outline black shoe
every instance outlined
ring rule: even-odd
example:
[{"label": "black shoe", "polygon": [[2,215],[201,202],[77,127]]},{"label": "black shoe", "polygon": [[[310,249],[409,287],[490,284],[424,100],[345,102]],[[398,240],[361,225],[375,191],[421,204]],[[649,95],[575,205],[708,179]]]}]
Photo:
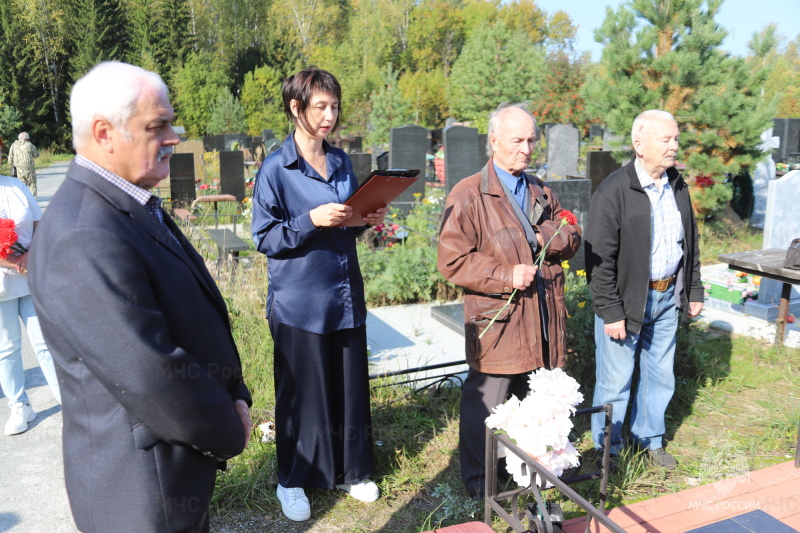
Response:
[{"label": "black shoe", "polygon": [[677,466],[677,461],[672,455],[665,451],[663,447],[656,449],[648,449],[648,454],[653,464],[668,471],[674,471]]}]

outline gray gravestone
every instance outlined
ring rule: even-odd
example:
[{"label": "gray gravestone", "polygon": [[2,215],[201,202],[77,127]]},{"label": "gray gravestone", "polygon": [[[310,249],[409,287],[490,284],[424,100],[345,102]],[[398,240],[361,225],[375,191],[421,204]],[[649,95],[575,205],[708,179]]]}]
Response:
[{"label": "gray gravestone", "polygon": [[589,133],[589,139],[592,140],[599,138],[602,139],[604,132],[602,126],[595,124],[590,126]]},{"label": "gray gravestone", "polygon": [[194,156],[190,153],[174,153],[170,159],[169,163],[170,169],[170,195],[173,205],[189,205],[196,198],[195,185],[195,177]]},{"label": "gray gravestone", "polygon": [[[780,178],[770,181],[768,186],[766,214],[764,227],[763,244],[763,249],[778,248],[787,250],[792,240],[800,237],[800,226],[798,222],[797,207],[800,202],[800,171],[792,171]],[[745,303],[745,312],[762,319],[772,321],[777,317],[777,311],[781,296],[782,282],[762,278],[756,301]],[[790,305],[793,312],[800,304],[800,286],[794,284],[790,297]]]},{"label": "gray gravestone", "polygon": [[568,125],[556,125],[551,127],[547,134],[547,162],[548,168],[547,175],[548,179],[561,179],[577,174],[577,170],[580,144],[579,133],[578,129]]},{"label": "gray gravestone", "polygon": [[203,161],[204,146],[203,142],[199,140],[189,140],[179,143],[175,148],[175,153],[186,154],[188,153],[193,155],[194,163],[195,181],[197,181],[203,177],[204,173],[204,159]]},{"label": "gray gravestone", "polygon": [[263,130],[262,131],[262,139],[265,143],[269,140],[276,137],[272,129],[265,129]]},{"label": "gray gravestone", "polygon": [[773,134],[780,138],[780,145],[777,152],[776,157],[777,162],[782,162],[796,156],[800,151],[800,119],[774,119],[774,129]]},{"label": "gray gravestone", "polygon": [[407,211],[415,201],[414,193],[420,198],[424,194],[425,186],[425,180],[426,156],[429,145],[427,129],[420,126],[410,125],[390,129],[389,169],[415,169],[420,171],[419,179],[398,197],[395,201],[397,207]]},{"label": "gray gravestone", "polygon": [[[572,211],[575,215],[582,230],[585,232],[585,225],[587,220],[591,197],[591,190],[592,184],[589,179],[581,178],[567,178],[569,179],[549,180],[545,180],[546,185],[550,187],[557,197],[561,206],[565,209]],[[570,268],[573,271],[585,269],[585,260],[584,247],[580,246],[579,250],[573,258],[569,260]]]},{"label": "gray gravestone", "polygon": [[357,177],[359,185],[368,177],[372,169],[372,154],[368,153],[351,153],[349,155],[356,178]]},{"label": "gray gravestone", "polygon": [[235,196],[239,203],[245,198],[244,173],[244,159],[242,151],[237,150],[235,151],[224,151],[220,152],[220,194],[230,194]]},{"label": "gray gravestone", "polygon": [[604,179],[613,172],[622,166],[613,157],[613,152],[609,151],[593,151],[591,150],[586,153],[586,176],[591,182],[591,192],[593,193]]},{"label": "gray gravestone", "polygon": [[487,154],[487,148],[486,150],[488,135],[480,133],[478,135],[478,144],[477,153],[478,159],[481,169],[485,166],[488,161],[489,157]]},{"label": "gray gravestone", "polygon": [[467,177],[480,172],[486,162],[485,147],[478,148],[480,143],[477,129],[461,126],[453,126],[444,130],[443,134],[444,140],[446,190],[448,194],[458,182]]}]

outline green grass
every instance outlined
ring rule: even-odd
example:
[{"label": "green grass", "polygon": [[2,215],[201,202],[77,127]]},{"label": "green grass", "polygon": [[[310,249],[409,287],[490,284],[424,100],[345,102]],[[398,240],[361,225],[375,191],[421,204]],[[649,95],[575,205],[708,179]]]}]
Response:
[{"label": "green grass", "polygon": [[[235,528],[239,532],[339,532],[343,531],[418,532],[483,518],[480,506],[470,501],[461,484],[458,460],[459,389],[446,388],[416,393],[402,386],[372,387],[372,408],[376,461],[375,479],[383,496],[372,505],[356,501],[339,491],[309,490],[313,517],[305,523],[292,523],[283,516],[274,492],[277,481],[275,443],[261,443],[257,431],[245,453],[229,462],[229,469],[219,475],[212,510],[212,529]],[[724,467],[708,473],[709,455],[722,450],[728,455],[745,458],[751,470],[786,461],[793,456],[800,416],[800,350],[778,348],[747,337],[738,337],[697,323],[681,327],[676,357],[676,392],[667,414],[667,448],[680,460],[677,471],[666,473],[651,466],[645,454],[633,449],[625,449],[619,470],[610,477],[609,505],[618,506],[656,497],[715,480],[714,475],[725,475]],[[228,302],[235,338],[242,357],[245,379],[254,397],[253,418],[256,424],[274,418],[274,387],[272,373],[272,345],[263,309],[267,288],[266,261],[255,253],[249,265],[233,272],[226,267],[215,270],[222,293]],[[566,370],[581,383],[587,406],[591,403],[594,375],[591,304],[583,278],[570,270],[567,279],[568,335],[569,355]],[[745,249],[758,232],[738,230],[732,233],[709,222],[704,242],[709,247],[714,240]],[[573,440],[583,453],[592,448],[587,420],[577,420]],[[592,480],[573,487],[590,501],[597,502],[600,483]],[[570,502],[562,502],[568,517],[584,514]],[[499,532],[511,531],[496,516],[492,527]],[[551,489],[545,495],[551,502],[564,500]]]},{"label": "green grass", "polygon": [[763,231],[749,226],[745,223],[734,223],[716,217],[705,222],[702,231],[700,244],[701,264],[706,265],[719,263],[718,256],[722,254],[761,249],[763,241]]}]

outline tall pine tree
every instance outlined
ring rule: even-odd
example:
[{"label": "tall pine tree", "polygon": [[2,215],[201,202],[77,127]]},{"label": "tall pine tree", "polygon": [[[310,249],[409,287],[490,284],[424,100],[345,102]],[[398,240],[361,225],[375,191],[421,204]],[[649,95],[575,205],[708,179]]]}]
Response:
[{"label": "tall pine tree", "polygon": [[366,140],[370,146],[388,145],[390,128],[406,125],[410,122],[410,106],[401,93],[398,86],[399,73],[389,64],[382,75],[383,86],[372,98],[372,109],[370,115],[369,131]]},{"label": "tall pine tree", "polygon": [[468,39],[458,59],[454,64],[447,91],[452,117],[471,121],[485,132],[489,113],[504,101],[531,100],[540,93],[544,70],[544,55],[540,47],[534,46],[527,33],[521,30],[510,31],[501,20],[492,25],[477,28]]},{"label": "tall pine tree", "polygon": [[595,33],[596,40],[605,44],[598,75],[585,85],[583,94],[590,113],[603,118],[609,129],[622,137],[627,146],[633,120],[639,112],[653,108],[666,110],[675,116],[681,130],[681,157],[686,165],[689,179],[701,174],[711,175],[717,183],[704,193],[707,209],[722,208],[731,196],[729,179],[750,168],[764,156],[757,148],[761,132],[769,127],[774,111],[770,102],[760,94],[768,71],[760,59],[767,51],[763,46],[751,61],[729,56],[719,48],[727,32],[714,21],[722,0],[634,0],[615,11],[608,7],[605,22]]},{"label": "tall pine tree", "polygon": [[[22,123],[20,129],[27,131],[39,146],[49,146],[52,142],[46,122],[50,114],[49,97],[41,80],[37,74],[35,57],[32,45],[22,38],[25,32],[17,3],[12,2],[0,2],[0,87],[5,93],[5,104],[19,111],[22,115]],[[0,131],[0,135],[6,141],[15,140],[17,131]]]},{"label": "tall pine tree", "polygon": [[74,82],[99,62],[107,60],[120,60],[127,54],[125,47],[129,39],[126,20],[119,0],[70,0],[70,11],[69,24],[72,43],[69,71]]}]

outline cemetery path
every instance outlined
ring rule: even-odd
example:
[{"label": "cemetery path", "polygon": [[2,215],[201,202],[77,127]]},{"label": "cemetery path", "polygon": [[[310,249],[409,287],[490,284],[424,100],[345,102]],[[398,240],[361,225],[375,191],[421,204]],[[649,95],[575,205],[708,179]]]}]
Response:
[{"label": "cemetery path", "polygon": [[[47,385],[26,335],[23,335],[23,362],[25,370],[26,387],[33,409],[39,414],[25,433],[12,436],[0,435],[0,532],[17,533],[72,533],[76,531],[69,507],[64,484],[61,430],[61,408],[52,395]],[[37,170],[38,201],[44,209],[63,180],[69,162],[58,162],[47,168]],[[9,414],[9,405],[0,391],[0,423],[5,424]]]}]

